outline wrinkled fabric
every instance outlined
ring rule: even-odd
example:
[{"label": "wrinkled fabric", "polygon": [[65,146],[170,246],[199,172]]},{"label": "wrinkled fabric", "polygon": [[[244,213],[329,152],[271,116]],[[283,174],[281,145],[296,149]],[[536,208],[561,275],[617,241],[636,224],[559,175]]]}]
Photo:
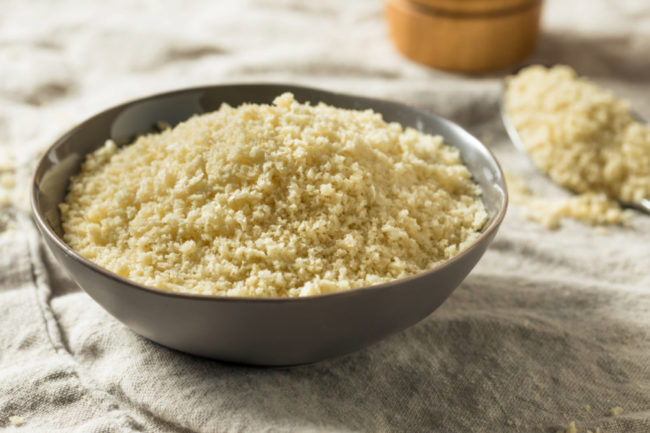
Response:
[{"label": "wrinkled fabric", "polygon": [[[6,182],[8,201],[0,209],[0,427],[25,431],[72,432],[191,431],[220,432],[556,432],[575,420],[579,432],[650,432],[650,216],[636,214],[628,227],[610,227],[606,233],[570,220],[553,232],[523,218],[519,208],[512,205],[498,235],[479,264],[442,307],[419,324],[355,353],[311,365],[271,369],[233,365],[183,354],[141,338],[105,312],[65,275],[43,246],[28,213],[28,190],[35,161],[58,135],[94,113],[125,100],[179,87],[234,82],[287,82],[394,100],[445,116],[465,126],[492,149],[506,170],[524,177],[537,192],[550,196],[565,194],[532,168],[508,141],[498,116],[502,72],[473,77],[430,70],[400,57],[388,39],[380,2],[368,1],[131,2],[5,1],[0,19],[0,163],[0,172],[13,176],[16,186]],[[547,1],[543,36],[530,62],[567,63],[630,100],[637,112],[650,119],[650,6],[644,1]],[[617,405],[624,410],[619,416],[610,413]]]}]

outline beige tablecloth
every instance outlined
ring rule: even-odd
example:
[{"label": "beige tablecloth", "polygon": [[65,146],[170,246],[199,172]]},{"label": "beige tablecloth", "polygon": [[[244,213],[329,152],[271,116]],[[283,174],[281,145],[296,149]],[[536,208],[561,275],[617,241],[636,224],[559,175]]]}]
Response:
[{"label": "beige tablecloth", "polygon": [[[495,152],[507,170],[523,174],[541,194],[561,194],[516,153],[504,135],[497,113],[501,74],[467,77],[429,70],[401,58],[389,43],[379,1],[308,2],[259,0],[246,2],[183,1],[2,1],[0,21],[0,210],[0,426],[25,431],[126,432],[130,431],[303,432],[329,431],[344,432],[555,432],[575,420],[578,431],[650,432],[650,217],[637,215],[628,228],[612,227],[606,235],[572,221],[553,232],[524,219],[513,205],[499,234],[480,264],[437,312],[415,326],[357,353],[309,366],[274,369],[235,366],[178,353],[142,339],[106,313],[62,273],[42,245],[26,210],[27,190],[35,159],[58,134],[90,115],[120,101],[163,90],[199,84],[252,81],[290,82],[405,102],[456,120],[485,141]],[[650,4],[645,0],[557,0],[547,2],[542,41],[531,61],[568,63],[631,100],[638,111],[650,119]],[[609,413],[617,405],[624,410],[619,416]]]}]

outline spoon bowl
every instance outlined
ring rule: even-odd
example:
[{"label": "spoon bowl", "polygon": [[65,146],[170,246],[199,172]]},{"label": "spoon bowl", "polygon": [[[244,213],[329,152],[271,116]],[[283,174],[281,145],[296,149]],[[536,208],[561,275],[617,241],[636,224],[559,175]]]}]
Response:
[{"label": "spoon bowl", "polygon": [[[505,129],[509,138],[516,149],[532,161],[532,160],[524,144],[518,131],[511,120],[506,108],[505,99],[505,93],[507,89],[507,85],[503,85],[500,103],[500,116]],[[624,202],[617,200],[622,206],[637,209],[650,215],[650,198],[646,198],[637,203]],[[636,112],[632,111],[632,114],[639,122],[646,123],[648,122]],[[544,175],[552,181],[555,182],[554,180],[544,173]]]}]

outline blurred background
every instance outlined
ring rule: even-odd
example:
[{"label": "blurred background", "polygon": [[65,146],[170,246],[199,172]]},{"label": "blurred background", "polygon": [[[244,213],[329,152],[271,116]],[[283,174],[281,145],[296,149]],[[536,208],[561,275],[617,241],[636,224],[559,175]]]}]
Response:
[{"label": "blurred background", "polygon": [[[550,232],[510,211],[500,233],[477,268],[436,313],[418,325],[368,349],[345,357],[295,369],[265,370],[235,367],[166,350],[137,336],[110,317],[49,261],[29,220],[28,190],[36,160],[59,135],[91,115],[126,100],[182,87],[239,82],[291,83],[398,101],[455,120],[492,148],[507,171],[518,171],[543,191],[549,184],[508,142],[498,114],[503,78],[523,63],[566,64],[630,100],[638,113],[650,119],[650,2],[646,0],[545,0],[542,5],[539,39],[531,54],[516,64],[494,71],[472,74],[434,69],[408,59],[395,47],[380,0],[127,1],[1,0],[0,5],[0,219],[0,318],[0,427],[9,425],[8,415],[19,415],[39,431],[73,431],[206,431],[562,431],[575,419],[581,432],[601,426],[603,432],[650,432],[650,357],[648,353],[649,218],[636,218],[631,228],[614,228],[610,238],[596,238],[592,227],[570,222],[564,230]],[[422,46],[447,43],[458,34],[436,35],[436,40],[422,36]],[[610,407],[623,406],[622,416],[611,417]],[[469,0],[446,1],[456,6]]]},{"label": "blurred background", "polygon": [[[476,76],[467,76],[434,70],[408,60],[397,51],[390,38],[381,0],[348,1],[344,0],[314,1],[283,0],[217,1],[69,1],[4,1],[0,24],[0,141],[21,143],[23,148],[31,148],[37,143],[47,144],[59,133],[72,124],[120,101],[174,88],[206,84],[249,81],[288,82],[402,101],[468,124],[491,111],[500,90],[498,78],[508,69]],[[543,3],[540,38],[537,48],[522,63],[569,63],[577,71],[605,82],[633,102],[640,112],[650,110],[648,98],[625,87],[650,80],[650,4],[645,0],[548,0]],[[423,46],[430,42],[423,38]]]}]

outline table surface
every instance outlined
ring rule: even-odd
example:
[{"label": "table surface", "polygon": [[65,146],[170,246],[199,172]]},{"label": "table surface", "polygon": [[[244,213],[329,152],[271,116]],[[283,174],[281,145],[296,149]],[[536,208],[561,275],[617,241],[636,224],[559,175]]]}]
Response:
[{"label": "table surface", "polygon": [[[204,84],[242,82],[288,82],[404,102],[455,120],[484,141],[495,153],[506,170],[524,176],[539,193],[551,196],[564,194],[533,169],[508,141],[497,114],[503,72],[472,77],[431,70],[403,59],[389,43],[379,1],[337,1],[317,2],[253,0],[247,2],[5,1],[0,18],[0,186],[0,347],[0,427],[19,423],[24,431],[218,431],[223,432],[396,431],[555,432],[575,421],[579,432],[649,432],[650,424],[650,217],[637,214],[628,227],[611,227],[604,233],[570,220],[553,232],[523,218],[521,210],[512,205],[498,236],[478,266],[438,311],[417,325],[357,353],[308,366],[273,369],[229,365],[172,351],[139,337],[107,314],[61,272],[41,243],[29,217],[27,191],[36,159],[59,134],[88,116],[121,101],[169,89]],[[555,0],[546,2],[541,42],[529,62],[566,63],[630,100],[639,113],[650,119],[650,5],[647,1]],[[618,416],[610,412],[615,406],[624,409]]]}]

